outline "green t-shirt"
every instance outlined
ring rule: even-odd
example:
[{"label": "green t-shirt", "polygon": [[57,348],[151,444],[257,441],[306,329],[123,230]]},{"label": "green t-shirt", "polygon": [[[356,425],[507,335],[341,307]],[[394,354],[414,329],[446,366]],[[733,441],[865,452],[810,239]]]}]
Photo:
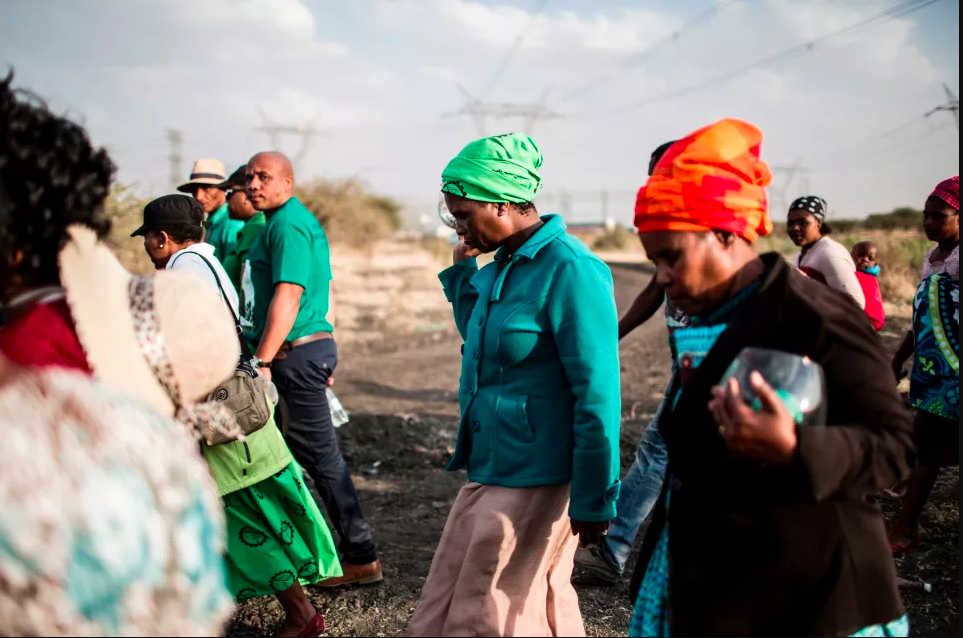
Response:
[{"label": "green t-shirt", "polygon": [[229,254],[236,243],[238,234],[244,225],[243,221],[230,219],[228,211],[228,205],[225,203],[207,218],[207,226],[206,241],[215,247],[215,255],[221,262]]},{"label": "green t-shirt", "polygon": [[222,264],[230,279],[237,290],[241,289],[241,275],[242,267],[250,250],[266,225],[267,221],[263,212],[259,212],[244,223],[243,227],[238,234],[236,243],[228,255],[222,260]]},{"label": "green t-shirt", "polygon": [[303,287],[298,314],[287,340],[293,340],[321,331],[333,332],[333,327],[327,319],[331,273],[328,241],[320,223],[296,198],[292,198],[268,216],[266,225],[249,252],[241,275],[241,304],[242,326],[249,341],[258,342],[264,331],[269,307],[277,284],[290,283]]}]

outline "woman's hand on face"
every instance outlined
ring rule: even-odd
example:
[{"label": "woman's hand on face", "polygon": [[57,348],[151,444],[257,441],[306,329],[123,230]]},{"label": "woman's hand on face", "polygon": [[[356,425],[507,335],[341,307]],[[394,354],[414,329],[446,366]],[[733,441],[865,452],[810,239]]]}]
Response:
[{"label": "woman's hand on face", "polygon": [[605,536],[610,526],[610,521],[600,522],[583,522],[572,519],[571,524],[573,536],[579,536],[579,545],[583,548],[599,544]]},{"label": "woman's hand on face", "polygon": [[465,260],[479,256],[482,252],[476,248],[466,245],[463,237],[459,236],[459,242],[454,246],[453,253],[453,264],[457,264]]},{"label": "woman's hand on face", "polygon": [[719,386],[712,389],[713,396],[708,405],[719,427],[719,431],[731,451],[741,458],[774,465],[788,465],[791,461],[797,445],[796,425],[792,417],[773,389],[757,371],[750,374],[751,389],[761,401],[761,409],[755,412],[741,397],[738,381],[730,379],[725,387]]}]

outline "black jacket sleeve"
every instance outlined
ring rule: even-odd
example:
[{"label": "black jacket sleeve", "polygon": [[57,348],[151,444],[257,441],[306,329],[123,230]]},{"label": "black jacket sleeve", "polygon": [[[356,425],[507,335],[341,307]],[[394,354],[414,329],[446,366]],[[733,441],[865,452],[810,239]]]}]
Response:
[{"label": "black jacket sleeve", "polygon": [[818,295],[811,310],[817,311],[810,317],[821,324],[811,350],[813,359],[822,365],[826,380],[830,427],[799,427],[795,464],[803,474],[808,496],[818,502],[844,495],[860,497],[894,485],[907,476],[914,459],[911,421],[894,382],[879,338],[870,324],[854,304],[844,303],[835,295]]}]

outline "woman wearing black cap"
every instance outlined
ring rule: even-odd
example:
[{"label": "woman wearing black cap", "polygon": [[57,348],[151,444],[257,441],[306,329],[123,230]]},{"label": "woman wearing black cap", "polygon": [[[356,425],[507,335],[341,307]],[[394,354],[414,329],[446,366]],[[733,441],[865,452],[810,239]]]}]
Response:
[{"label": "woman wearing black cap", "polygon": [[[272,417],[263,428],[247,435],[246,441],[203,447],[203,452],[222,498],[227,525],[226,571],[229,590],[240,602],[258,596],[275,595],[284,610],[286,619],[279,631],[280,636],[319,635],[325,628],[324,618],[312,605],[302,585],[314,584],[323,578],[340,576],[342,572],[330,532],[313,498],[303,488],[303,477]],[[214,246],[202,242],[204,213],[201,204],[191,197],[175,194],[155,199],[144,208],[144,224],[132,235],[143,235],[146,251],[157,268],[193,271],[218,288],[228,304],[234,317],[238,317],[238,295],[226,271],[216,257]]]},{"label": "woman wearing black cap", "polygon": [[200,202],[186,195],[173,194],[163,196],[148,203],[144,210],[144,222],[131,236],[143,236],[145,249],[156,269],[173,268],[194,272],[222,289],[236,317],[238,310],[238,295],[228,275],[215,255],[215,249],[213,245],[202,242],[204,213]]},{"label": "woman wearing black cap", "polygon": [[825,220],[828,209],[826,200],[812,195],[796,199],[790,207],[787,222],[787,232],[793,243],[801,248],[801,252],[793,258],[793,265],[812,278],[851,296],[861,308],[865,308],[865,296],[856,274],[856,267],[849,250],[828,236],[833,231]]}]

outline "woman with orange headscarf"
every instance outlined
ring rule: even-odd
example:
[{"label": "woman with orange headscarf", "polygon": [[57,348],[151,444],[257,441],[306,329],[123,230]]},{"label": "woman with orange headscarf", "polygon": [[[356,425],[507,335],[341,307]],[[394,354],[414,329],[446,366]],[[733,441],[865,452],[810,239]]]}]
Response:
[{"label": "woman with orange headscarf", "polygon": [[[671,338],[679,371],[670,390],[669,404],[658,423],[670,456],[664,491],[646,536],[631,590],[635,606],[630,635],[866,635],[905,635],[908,629],[880,513],[863,499],[905,475],[911,458],[911,423],[891,382],[878,372],[886,363],[871,325],[854,313],[847,296],[800,275],[779,254],[756,255],[752,242],[772,231],[764,189],[772,177],[760,157],[761,131],[743,121],[724,120],[685,137],[668,150],[639,194],[635,222],[648,256],[655,262],[657,279],[675,305],[691,317],[692,327],[678,329]],[[725,374],[744,348],[776,350],[802,361],[819,363],[825,376],[825,414],[807,422],[796,419],[787,400],[756,371],[748,375],[747,392]]]}]

